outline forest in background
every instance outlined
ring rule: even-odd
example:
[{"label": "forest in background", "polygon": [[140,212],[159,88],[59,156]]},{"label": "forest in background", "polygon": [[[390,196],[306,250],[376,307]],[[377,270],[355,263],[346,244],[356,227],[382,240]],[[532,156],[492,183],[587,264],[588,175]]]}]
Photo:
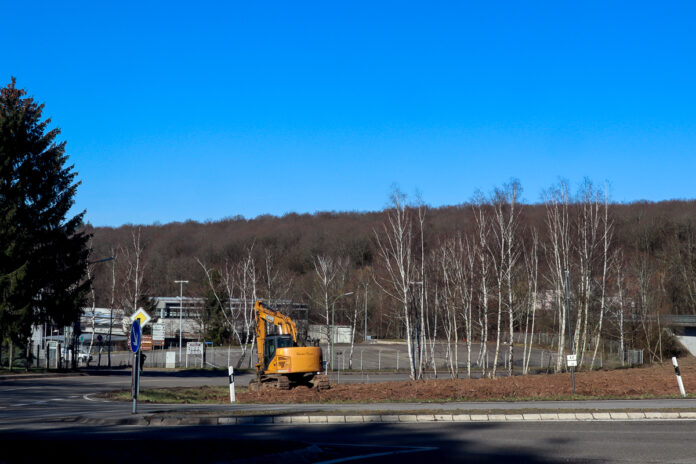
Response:
[{"label": "forest in background", "polygon": [[[457,350],[452,350],[450,369],[455,376],[462,365],[479,364],[490,348],[495,360],[490,374],[495,377],[498,359],[506,359],[507,370],[521,360],[513,360],[513,346],[523,346],[522,367],[526,372],[532,332],[553,334],[558,368],[567,346],[565,269],[569,271],[570,310],[575,351],[593,367],[604,340],[619,344],[621,351],[632,348],[647,350],[646,360],[659,360],[674,349],[658,315],[696,313],[696,200],[622,203],[610,203],[603,187],[587,181],[574,191],[563,181],[547,190],[540,204],[520,204],[521,186],[514,180],[487,194],[478,193],[472,201],[458,205],[434,208],[394,190],[389,206],[380,212],[325,212],[251,218],[234,217],[217,221],[87,228],[92,237],[92,259],[114,256],[113,262],[90,267],[93,284],[90,305],[124,308],[128,312],[147,304],[147,297],[179,295],[177,280],[188,280],[183,296],[206,298],[205,321],[207,339],[249,344],[254,320],[248,309],[229,304],[232,299],[288,299],[309,304],[311,323],[329,325],[333,308],[337,324],[351,325],[355,339],[363,339],[363,314],[368,313],[368,334],[382,338],[396,338],[408,341],[410,375],[418,379],[429,362],[435,339],[448,345],[467,343],[470,350],[466,360],[456,360]],[[496,345],[493,349],[484,344],[474,353],[471,344],[482,339]]]}]

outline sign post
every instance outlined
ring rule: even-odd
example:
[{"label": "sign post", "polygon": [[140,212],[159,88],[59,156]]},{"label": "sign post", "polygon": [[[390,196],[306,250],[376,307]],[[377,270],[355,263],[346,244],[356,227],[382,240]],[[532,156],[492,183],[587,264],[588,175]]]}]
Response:
[{"label": "sign post", "polygon": [[567,318],[566,322],[568,326],[568,338],[570,355],[568,355],[567,362],[569,367],[571,371],[572,387],[572,394],[575,395],[575,374],[574,376],[575,367],[577,364],[577,359],[574,353],[574,347],[572,335],[571,330],[570,307],[569,279],[569,272],[566,268],[565,272],[566,288],[566,302]]},{"label": "sign post", "polygon": [[133,401],[132,406],[132,413],[135,414],[137,410],[137,399],[139,388],[139,372],[140,374],[139,364],[140,358],[139,353],[141,345],[142,335],[140,323],[138,319],[135,319],[132,324],[130,334],[130,348],[133,353],[132,374],[132,380],[131,389]]},{"label": "sign post", "polygon": [[235,396],[234,375],[234,370],[233,366],[228,366],[229,381],[230,397],[230,402],[233,403],[235,402]]}]

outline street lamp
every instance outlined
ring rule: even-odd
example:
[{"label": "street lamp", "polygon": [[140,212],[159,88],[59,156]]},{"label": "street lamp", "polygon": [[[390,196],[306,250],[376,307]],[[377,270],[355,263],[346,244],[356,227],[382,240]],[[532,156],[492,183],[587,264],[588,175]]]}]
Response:
[{"label": "street lamp", "polygon": [[[113,321],[113,305],[111,305],[110,312],[110,320],[108,338],[108,367],[111,368],[111,341]],[[113,256],[93,261],[87,261],[87,266],[91,265],[115,260],[115,256]],[[101,356],[101,350],[99,354],[98,368],[100,368]],[[93,342],[94,336],[94,328],[93,326],[92,335],[92,341],[90,344],[90,348]],[[73,339],[73,353],[77,352],[76,351],[75,342]],[[87,355],[90,356],[91,352]],[[72,358],[75,358],[74,354]]]},{"label": "street lamp", "polygon": [[330,338],[331,346],[331,369],[334,370],[334,361],[335,355],[334,346],[335,324],[335,304],[337,300],[345,296],[352,295],[354,292],[351,291],[338,296],[333,300],[332,305],[332,316],[331,339]]},{"label": "street lamp", "polygon": [[179,320],[180,324],[179,331],[179,364],[181,367],[182,357],[182,322],[183,300],[183,284],[187,284],[190,282],[186,280],[178,280],[173,282],[180,284],[180,301]]}]

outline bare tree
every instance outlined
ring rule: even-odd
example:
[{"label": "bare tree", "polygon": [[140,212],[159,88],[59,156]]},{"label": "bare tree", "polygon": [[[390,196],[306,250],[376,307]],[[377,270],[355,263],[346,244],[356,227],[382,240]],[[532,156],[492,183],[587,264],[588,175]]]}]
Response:
[{"label": "bare tree", "polygon": [[552,288],[557,310],[557,314],[559,323],[556,372],[560,371],[562,367],[562,362],[565,346],[565,330],[566,321],[565,300],[563,296],[565,292],[565,278],[564,271],[570,268],[570,238],[569,197],[567,184],[561,180],[559,185],[548,190],[545,194],[546,218],[549,240],[547,261],[549,266],[549,273],[547,277]]},{"label": "bare tree", "polygon": [[332,325],[332,311],[337,299],[343,296],[348,260],[346,257],[335,258],[330,256],[322,255],[314,257],[315,283],[317,288],[316,295],[309,295],[311,298],[322,306],[324,310],[328,349],[328,357],[333,368],[334,353],[332,352],[334,335]]},{"label": "bare tree", "polygon": [[375,229],[375,236],[378,248],[378,254],[385,268],[387,277],[376,280],[381,289],[386,293],[399,302],[402,312],[401,316],[405,329],[405,335],[409,360],[410,375],[411,379],[417,379],[416,360],[414,345],[413,317],[410,307],[415,302],[412,290],[417,272],[417,264],[413,256],[413,236],[411,215],[407,207],[404,194],[395,189],[391,197],[393,207],[387,211],[387,222],[383,224],[379,233]]},{"label": "bare tree", "polygon": [[512,283],[513,269],[516,264],[518,257],[516,234],[518,221],[518,212],[516,208],[521,190],[520,182],[514,179],[511,183],[507,184],[501,189],[496,189],[493,198],[494,213],[496,226],[493,230],[497,239],[496,244],[497,248],[496,253],[492,257],[496,272],[498,296],[497,333],[495,359],[492,374],[495,377],[500,345],[501,323],[501,317],[505,292],[507,297],[508,327],[509,334],[508,345],[508,375],[512,375],[513,366],[514,330],[514,299]]},{"label": "bare tree", "polygon": [[457,299],[457,294],[458,286],[456,280],[457,268],[461,263],[458,258],[457,254],[456,243],[454,239],[448,239],[439,247],[437,260],[440,264],[440,272],[442,285],[441,290],[438,295],[438,300],[441,304],[443,310],[439,311],[443,323],[442,326],[446,336],[447,342],[447,346],[446,357],[449,361],[449,370],[452,378],[458,378],[458,354]]},{"label": "bare tree", "polygon": [[579,280],[578,295],[579,302],[576,320],[575,334],[573,342],[575,346],[575,352],[579,354],[579,364],[582,365],[586,351],[589,321],[590,317],[590,308],[593,298],[594,286],[593,277],[596,258],[596,251],[599,245],[599,231],[601,218],[599,197],[592,183],[586,178],[580,190],[578,211],[579,215],[577,227],[578,239],[577,243]]},{"label": "bare tree", "polygon": [[268,300],[279,299],[286,299],[293,284],[293,279],[275,265],[275,258],[271,250],[267,248],[265,250],[263,275],[263,279]]},{"label": "bare tree", "polygon": [[478,358],[478,364],[482,369],[482,376],[486,375],[487,361],[488,323],[489,297],[488,279],[490,266],[488,248],[489,250],[489,240],[490,228],[485,210],[486,206],[485,200],[482,194],[478,192],[473,206],[473,210],[476,226],[476,239],[478,244],[475,248],[478,260],[480,280],[479,301],[479,308],[478,317],[481,335],[480,339],[481,346]]},{"label": "bare tree", "polygon": [[427,211],[427,207],[423,202],[419,193],[417,199],[417,209],[419,229],[420,247],[421,256],[420,261],[420,287],[420,319],[418,327],[418,345],[416,351],[418,358],[416,361],[418,371],[417,374],[418,379],[423,377],[423,370],[425,363],[426,349],[428,333],[426,322],[427,316],[427,295],[428,283],[426,271],[425,246],[424,234],[425,230],[424,225]]},{"label": "bare tree", "polygon": [[136,312],[141,301],[145,293],[144,279],[147,266],[147,262],[144,255],[145,247],[141,237],[141,227],[131,229],[131,242],[130,246],[120,246],[118,255],[122,258],[121,261],[123,268],[121,287],[121,306],[132,314]]},{"label": "bare tree", "polygon": [[[538,232],[533,228],[531,233],[532,239],[532,246],[530,251],[524,254],[527,273],[527,281],[528,285],[527,298],[527,302],[525,314],[525,328],[523,358],[523,374],[528,374],[531,356],[535,326],[536,312],[538,297]],[[531,316],[531,328],[530,325],[530,314]]]},{"label": "bare tree", "polygon": [[[248,356],[249,368],[254,364],[253,354],[256,341],[253,330],[255,322],[253,311],[254,302],[257,298],[257,277],[256,264],[253,254],[253,244],[246,249],[246,254],[241,261],[234,263],[227,261],[218,269],[209,267],[196,257],[196,260],[204,272],[208,286],[220,310],[226,325],[241,347],[242,352],[237,364],[239,368]],[[238,323],[241,322],[241,331]]]},{"label": "bare tree", "polygon": [[607,188],[605,183],[604,193],[603,212],[602,225],[603,229],[602,236],[602,274],[600,284],[600,309],[598,322],[595,336],[596,340],[590,369],[593,370],[602,334],[604,315],[606,311],[607,293],[607,281],[610,263],[611,253],[610,249],[612,245],[613,229],[613,222],[609,216],[609,209]]},{"label": "bare tree", "polygon": [[116,275],[116,266],[115,262],[117,258],[117,253],[116,249],[112,247],[111,250],[111,254],[114,258],[111,263],[111,287],[109,303],[109,312],[110,310],[108,339],[107,347],[108,353],[108,367],[111,368],[112,335],[113,331],[114,314],[116,299],[116,284],[117,280]]}]

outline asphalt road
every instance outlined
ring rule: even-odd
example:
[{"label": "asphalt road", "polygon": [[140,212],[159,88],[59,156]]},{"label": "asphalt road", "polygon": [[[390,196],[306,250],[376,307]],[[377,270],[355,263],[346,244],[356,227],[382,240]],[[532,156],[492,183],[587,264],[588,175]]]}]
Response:
[{"label": "asphalt road", "polygon": [[[103,463],[144,462],[157,463],[274,462],[298,463],[307,462],[413,463],[432,462],[497,463],[689,463],[695,462],[696,448],[692,442],[696,429],[696,422],[598,422],[525,423],[380,424],[301,426],[296,425],[189,427],[102,427],[71,425],[61,427],[47,426],[39,429],[19,426],[10,431],[0,431],[0,443],[5,457],[16,453],[20,458],[9,458],[6,462],[45,462],[60,456],[76,462],[92,461]],[[255,454],[266,454],[263,458],[249,459]],[[282,455],[268,456],[275,451],[284,451]]]},{"label": "asphalt road", "polygon": [[[98,375],[4,380],[0,384],[0,462],[46,462],[64,453],[76,460],[94,460],[101,463],[132,461],[165,462],[268,462],[268,458],[254,460],[252,456],[275,451],[290,453],[272,460],[296,463],[352,459],[363,456],[355,462],[373,463],[410,462],[439,459],[443,462],[529,462],[534,463],[579,462],[696,462],[696,446],[692,438],[696,432],[696,421],[569,422],[368,424],[318,425],[282,425],[170,427],[110,426],[85,425],[64,419],[73,417],[98,418],[130,417],[131,404],[94,400],[93,393],[129,387],[130,379],[127,370],[109,375]],[[626,409],[696,408],[696,400],[683,400],[424,404],[394,403],[375,405],[338,405],[341,410],[488,409]],[[162,411],[226,413],[236,409],[306,412],[337,409],[337,405],[151,405],[139,404],[140,415]],[[145,372],[143,386],[176,386],[227,383],[227,378],[218,372]],[[21,454],[8,460],[12,449]]]}]

